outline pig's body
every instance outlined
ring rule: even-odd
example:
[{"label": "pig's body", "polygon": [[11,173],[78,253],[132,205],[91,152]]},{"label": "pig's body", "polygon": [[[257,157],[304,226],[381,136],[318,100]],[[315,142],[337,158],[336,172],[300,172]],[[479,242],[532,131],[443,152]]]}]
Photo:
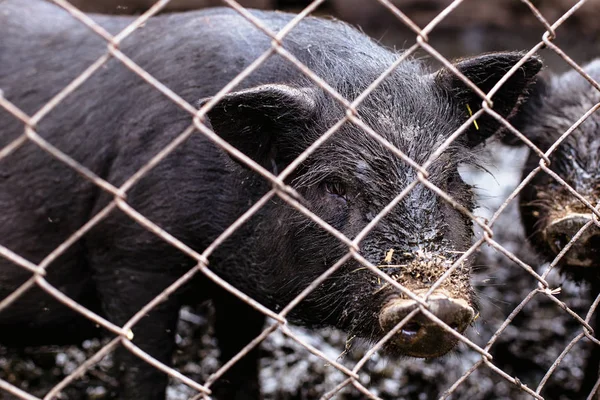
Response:
[{"label": "pig's body", "polygon": [[[119,186],[193,122],[191,116],[115,60],[111,60],[41,120],[35,129],[44,139],[113,185]],[[120,326],[196,262],[115,209],[48,267],[47,280],[66,295]],[[195,133],[127,192],[127,204],[199,253],[272,187],[265,180],[234,161],[200,133]],[[269,170],[280,170],[345,114],[343,108],[280,56],[273,56],[207,114],[213,130]],[[119,46],[126,55],[190,104],[213,95],[270,47],[271,40],[231,10],[214,10],[154,17]],[[211,255],[209,267],[231,284],[277,312],[348,251],[348,247],[275,197]],[[34,145],[26,143],[0,162],[0,244],[37,264],[109,203],[113,197]],[[31,115],[107,51],[102,40],[66,13],[43,2],[6,0],[0,4],[0,87],[8,100]],[[289,178],[307,207],[344,234],[352,238],[417,175],[415,171],[354,125],[346,124]],[[408,60],[357,107],[360,117],[389,141],[421,164],[467,117],[465,103],[476,109],[481,101],[445,69],[429,75],[419,62]],[[361,255],[378,266],[390,248],[397,252],[386,271],[409,289],[423,294],[471,244],[470,220],[419,184],[361,243]],[[305,325],[333,325],[376,340],[417,306],[351,260],[295,308],[289,318]],[[286,49],[348,99],[354,99],[398,57],[345,24],[307,17],[284,41]],[[225,361],[261,332],[263,317],[199,275],[133,326],[136,344],[164,363],[170,363],[176,321],[180,305],[212,298],[216,308],[216,332]],[[0,312],[0,343],[12,346],[73,342],[99,333],[98,328],[36,287]],[[458,163],[470,159],[471,149],[496,131],[497,126],[489,116],[480,118],[481,130],[468,129],[429,169],[432,182],[466,206],[471,206],[471,191],[455,171]],[[463,263],[428,301],[436,315],[461,333],[473,318],[474,301],[468,280],[469,264]],[[457,340],[421,315],[388,346],[392,352],[431,358],[449,351]],[[119,354],[122,398],[157,399],[164,397],[166,376],[125,351]],[[258,398],[256,350],[237,363],[213,388],[220,399]],[[465,60],[456,67],[487,91],[522,55],[507,53]],[[507,116],[540,66],[538,60],[529,60],[494,98],[496,111]],[[3,258],[0,262],[0,300],[5,298],[31,277],[31,273]],[[23,133],[23,124],[4,110],[0,110],[1,144],[6,145]],[[252,12],[276,32],[294,17],[290,14]],[[92,17],[113,34],[132,22],[132,18]]]}]

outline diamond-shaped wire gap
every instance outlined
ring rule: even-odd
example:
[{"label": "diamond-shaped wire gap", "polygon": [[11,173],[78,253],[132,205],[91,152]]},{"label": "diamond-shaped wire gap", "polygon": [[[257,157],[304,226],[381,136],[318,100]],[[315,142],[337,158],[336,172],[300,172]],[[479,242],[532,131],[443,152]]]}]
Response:
[{"label": "diamond-shaped wire gap", "polygon": [[[196,114],[196,109],[153,77],[119,50],[113,46],[109,44],[109,50],[114,57],[118,59],[128,68],[141,77],[162,93],[175,102],[181,107],[192,114]],[[196,125],[200,124],[201,119],[211,107],[219,101],[226,94],[257,68],[274,52],[273,48],[269,49],[239,74],[227,85],[216,94],[204,106],[197,116]],[[208,135],[218,145],[225,150],[238,156],[237,158],[244,162],[250,167],[277,185],[282,185],[281,180],[273,177],[270,173],[223,140],[216,140],[216,135]],[[290,26],[294,20],[287,25]],[[155,160],[156,163],[161,160]],[[282,31],[285,31],[285,26]]]},{"label": "diamond-shaped wire gap", "polygon": [[[286,193],[280,192],[278,187],[278,195],[295,208],[310,218],[350,247],[353,247],[352,243],[347,238],[309,210],[307,209],[293,198]],[[208,135],[209,135],[216,141],[222,141],[223,146],[227,146],[232,147],[230,151],[234,154],[239,153],[239,159],[247,158],[245,155],[234,148],[205,126],[202,124],[196,127]],[[396,284],[397,287],[410,297],[419,302],[423,302],[413,294],[400,287]],[[384,279],[390,280],[392,284],[396,283],[390,279],[387,275],[375,270],[376,272],[381,274]],[[290,188],[286,186],[283,188],[287,189]]]},{"label": "diamond-shaped wire gap", "polygon": [[[320,276],[316,279],[285,307],[279,314],[282,319],[294,307],[313,290],[346,262],[350,257],[352,253],[348,253],[339,260]],[[280,327],[282,332],[306,348],[315,355],[319,356],[345,374],[353,376],[353,373],[336,361],[329,359],[321,352],[315,348],[309,345],[291,332],[284,323]],[[263,336],[269,335],[271,329],[269,328],[238,353],[232,360],[237,360],[243,356],[262,340]],[[215,379],[223,374],[234,363],[230,362],[225,364],[225,365],[214,374]]]},{"label": "diamond-shaped wire gap", "polygon": [[[419,181],[419,178],[410,184],[397,196],[389,203],[384,208],[355,238],[353,241],[357,246],[360,242],[375,226],[380,220],[392,210]],[[464,131],[483,111],[479,110],[460,127],[431,155],[422,167],[424,170],[454,141],[456,137]],[[430,289],[425,296],[424,301],[426,301],[429,295],[438,287],[439,287],[446,277],[450,275],[460,264],[466,257],[476,250],[476,247],[472,247],[469,251],[458,259],[449,269]]]},{"label": "diamond-shaped wire gap", "polygon": [[[314,281],[306,288],[282,310],[279,314],[282,318],[294,307],[313,290],[333,273],[350,258],[351,253],[348,253],[343,257]],[[251,349],[254,345],[262,340],[262,335],[266,336],[265,331],[260,336],[236,355],[232,360],[241,358],[245,353]],[[221,375],[234,363],[228,363],[221,368],[215,375]],[[339,364],[336,362],[326,358],[326,361],[337,367]],[[316,355],[321,357],[323,356],[321,352],[315,352],[316,350],[312,352]],[[346,369],[337,369],[347,374]],[[302,341],[298,342],[303,346],[306,344]],[[394,329],[394,332],[401,328],[401,324],[400,327]],[[298,341],[297,337],[291,337],[295,340]],[[387,335],[386,337],[391,337],[391,335]]]},{"label": "diamond-shaped wire gap", "polygon": [[[110,59],[110,54],[105,54],[99,58],[58,93],[52,97],[49,101],[30,118],[25,121],[27,125],[25,131],[25,136],[40,147],[64,163],[68,165],[103,189],[115,195],[120,195],[113,186],[96,175],[88,169],[75,161],[42,138],[34,131],[33,127],[68,96],[72,93],[86,81]],[[88,17],[77,10],[68,3],[60,0],[56,3],[62,6],[93,29],[93,31],[105,39],[109,39],[110,35]],[[24,142],[20,137],[7,148],[2,150],[1,156],[4,157],[12,152]],[[0,98],[4,107],[21,119],[26,116],[22,113],[18,113],[11,104],[2,98]]]},{"label": "diamond-shaped wire gap", "polygon": [[[342,240],[345,244],[349,246],[350,251],[352,252],[355,259],[360,262],[366,267],[387,281],[395,283],[394,287],[398,288],[401,291],[412,299],[427,307],[429,306],[419,297],[409,290],[398,284],[388,275],[382,272],[376,267],[357,253],[358,250],[346,236],[340,233],[338,239]],[[295,208],[320,225],[324,228],[329,225],[319,217],[307,209],[294,199],[283,193],[278,193],[279,196]],[[336,228],[331,227],[332,231]]]}]

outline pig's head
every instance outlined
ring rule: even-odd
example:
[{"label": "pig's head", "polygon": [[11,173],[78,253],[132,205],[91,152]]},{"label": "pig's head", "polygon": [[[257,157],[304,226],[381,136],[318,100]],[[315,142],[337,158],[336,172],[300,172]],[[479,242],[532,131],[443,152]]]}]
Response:
[{"label": "pig's head", "polygon": [[[580,229],[593,220],[591,210],[564,186],[547,173],[540,171],[523,190],[520,200],[520,208],[527,235],[535,247],[550,260],[554,259]],[[537,146],[545,152],[579,119],[600,101],[600,92],[575,70],[559,76],[544,77],[537,82],[531,101],[526,104],[523,111],[515,120],[515,126]],[[600,199],[600,115],[596,112],[590,116],[562,142],[550,156],[550,169],[595,207]],[[592,223],[558,262],[561,270],[577,280],[597,280],[600,275],[600,226]],[[587,65],[584,69],[593,78],[600,82],[600,59]],[[539,165],[540,157],[532,151],[527,162],[523,178]]]},{"label": "pig's head", "polygon": [[[300,202],[351,240],[410,184],[417,179],[417,171],[354,124],[347,122],[289,176],[288,181],[300,195]],[[207,114],[215,132],[268,169],[280,171],[345,115],[344,107],[309,80],[293,84],[264,85],[229,94]],[[472,243],[472,222],[462,213],[422,184],[418,184],[359,242],[360,254],[392,279],[418,295],[424,295]],[[467,104],[475,113],[483,101],[446,68],[428,74],[416,60],[402,65],[358,105],[358,114],[363,121],[418,164],[422,164],[469,117]],[[261,281],[244,289],[278,311],[349,251],[347,245],[277,197],[257,217],[254,241],[246,254],[253,261],[251,276]],[[333,325],[360,337],[377,340],[419,306],[415,302],[351,257],[347,262],[314,290],[290,314],[291,319],[308,326]],[[483,116],[458,137],[428,168],[430,182],[468,209],[473,207],[472,188],[462,181],[457,169],[459,164],[476,162],[476,147],[497,131],[501,124],[490,117]],[[461,334],[476,315],[476,304],[469,280],[470,263],[467,259],[428,298],[429,311]],[[390,352],[418,357],[437,357],[455,347],[456,337],[419,312],[386,345]],[[498,53],[462,60],[455,67],[485,92],[489,91],[523,55],[519,53]],[[503,86],[493,98],[495,110],[505,116],[510,115],[523,97],[523,92],[541,67],[540,61],[534,58],[527,61]],[[346,66],[342,77],[321,71],[328,82],[349,100],[355,99],[384,69],[384,64],[375,69]],[[250,179],[263,180],[240,165],[243,183]]]}]

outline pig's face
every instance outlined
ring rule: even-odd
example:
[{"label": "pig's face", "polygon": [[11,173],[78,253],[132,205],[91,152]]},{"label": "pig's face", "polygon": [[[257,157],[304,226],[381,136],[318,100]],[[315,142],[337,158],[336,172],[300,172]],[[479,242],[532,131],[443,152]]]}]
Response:
[{"label": "pig's face", "polygon": [[[417,171],[357,126],[347,122],[287,179],[300,195],[300,203],[352,240],[417,177]],[[461,212],[419,182],[360,242],[360,255],[416,295],[424,295],[431,287],[470,246],[472,235],[471,221]],[[282,85],[268,85],[232,94],[208,114],[215,131],[266,167],[277,166],[279,171],[345,115],[344,107],[315,87],[294,88]],[[398,149],[420,165],[427,161],[435,151],[468,117],[466,105],[478,110],[481,101],[445,69],[428,75],[413,65],[396,71],[356,109],[361,119]],[[264,300],[279,310],[348,252],[348,246],[282,200],[278,199],[261,213],[261,233],[269,235],[269,240],[257,243],[254,249],[267,293]],[[305,325],[332,325],[348,330],[351,334],[377,340],[418,307],[417,303],[351,258],[296,307],[290,317]],[[464,208],[473,209],[471,188],[460,179],[457,169],[459,163],[475,161],[474,148],[498,129],[498,122],[482,116],[477,129],[470,127],[428,166],[429,181],[450,196]],[[429,311],[452,329],[462,333],[473,320],[476,306],[469,280],[470,265],[467,261],[460,264],[428,298]],[[456,337],[419,312],[386,345],[391,352],[420,357],[434,357],[444,354],[456,344]],[[457,68],[487,92],[522,56],[510,53],[484,56],[459,62]],[[499,114],[506,116],[512,111],[525,87],[541,67],[535,58],[527,62],[494,97]],[[240,111],[262,117],[253,134],[263,136],[258,147],[249,145],[250,125],[246,122],[231,129],[231,123],[239,124]],[[371,82],[356,82],[353,86],[346,83],[335,88],[351,100]],[[241,139],[235,132],[245,132]]]},{"label": "pig's face", "polygon": [[[600,263],[600,227],[594,223],[591,210],[579,199],[553,177],[542,171],[525,187],[521,197],[521,211],[527,233],[534,246],[550,260],[554,259],[583,227],[588,226],[560,260],[558,265],[570,276],[578,280],[598,278]],[[528,121],[521,129],[542,151],[546,151],[580,118],[600,101],[600,93],[577,72],[573,71],[538,83],[535,100],[528,104],[527,113],[523,114],[523,119]],[[593,113],[559,145],[550,157],[550,169],[586,200],[595,207],[600,200],[600,115]],[[600,79],[600,60],[586,66],[585,70],[595,79]],[[539,165],[539,157],[532,153],[528,160],[524,176]]]}]

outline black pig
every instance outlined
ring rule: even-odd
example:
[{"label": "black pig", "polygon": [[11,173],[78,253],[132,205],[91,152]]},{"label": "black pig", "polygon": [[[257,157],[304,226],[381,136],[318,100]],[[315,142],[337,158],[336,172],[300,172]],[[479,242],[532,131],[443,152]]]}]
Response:
[{"label": "black pig", "polygon": [[[524,188],[520,197],[520,208],[527,235],[534,246],[551,260],[570,242],[572,237],[587,223],[592,221],[592,214],[589,208],[561,184],[548,174],[541,172]],[[575,122],[600,101],[600,92],[575,70],[563,74],[539,80],[535,86],[535,95],[514,122],[532,142],[546,152]],[[567,137],[550,156],[550,168],[594,207],[600,199],[600,133],[598,129],[600,116],[595,112]],[[572,246],[558,263],[562,270],[577,281],[600,281],[600,229],[592,224]],[[600,60],[596,60],[583,68],[593,79],[600,80]],[[539,165],[540,157],[532,151],[523,172],[523,178]]]},{"label": "black pig", "polygon": [[[520,210],[526,233],[531,243],[548,261],[552,261],[581,229],[593,220],[593,213],[584,203],[550,175],[542,171],[524,188],[520,196]],[[513,121],[514,125],[537,146],[545,152],[580,118],[600,101],[600,93],[578,71],[573,70],[561,75],[549,76],[539,80],[535,85],[534,94],[523,110]],[[596,112],[591,115],[560,144],[550,156],[550,169],[554,172],[594,207],[600,202],[600,115]],[[600,293],[600,228],[596,222],[591,224],[556,264],[564,274],[575,281],[589,283],[593,297]],[[581,389],[583,398],[590,391],[598,378],[598,368],[600,357],[599,347],[593,344]],[[600,83],[600,58],[584,66],[585,72],[596,81]],[[539,165],[540,157],[532,151],[523,172],[523,178]],[[596,335],[600,327],[600,316],[597,311],[593,324]]]},{"label": "black pig", "polygon": [[[193,118],[115,59],[109,61],[38,123],[35,129],[44,139],[114,185],[120,185],[191,123]],[[120,326],[171,283],[195,265],[194,261],[136,223],[121,211],[115,210],[47,267],[47,280],[74,300]],[[200,133],[194,134],[127,192],[127,204],[200,253],[272,186],[267,181],[226,154]],[[214,131],[269,170],[280,171],[346,113],[344,107],[282,57],[274,55],[208,112],[208,121]],[[155,17],[118,46],[126,55],[187,101],[201,105],[271,46],[271,39],[230,9],[216,9]],[[210,269],[239,289],[277,312],[348,251],[348,247],[276,196],[210,256]],[[107,204],[113,197],[29,141],[0,161],[0,244],[37,264]],[[298,200],[351,239],[417,176],[416,171],[356,126],[347,123],[286,180],[298,193]],[[0,85],[7,99],[31,115],[106,51],[105,42],[65,12],[44,2],[7,0],[0,3]],[[476,110],[481,100],[446,68],[429,73],[419,60],[406,60],[358,106],[358,114],[370,126],[420,164],[468,118],[467,105]],[[396,250],[383,271],[417,293],[424,293],[472,243],[471,221],[424,186],[418,185],[361,242],[361,255],[380,266],[390,249]],[[417,306],[355,261],[349,261],[294,309],[289,320],[309,326],[335,326],[371,340],[377,340]],[[343,23],[307,17],[283,41],[285,48],[348,99],[354,99],[399,56]],[[216,332],[223,359],[227,361],[262,330],[263,316],[204,277],[198,277],[151,311],[133,327],[135,344],[169,365],[179,306],[212,298],[216,309]],[[99,334],[97,327],[36,287],[0,312],[0,343],[9,346],[69,343]],[[431,181],[466,207],[472,207],[472,192],[456,172],[458,163],[475,161],[475,148],[499,129],[499,123],[484,115],[452,144],[429,168]],[[461,333],[473,319],[475,303],[469,281],[470,261],[465,262],[428,299],[432,313]],[[456,339],[423,315],[416,316],[387,345],[389,353],[425,357],[440,356],[455,347]],[[167,376],[121,348],[117,354],[122,399],[164,399]],[[498,53],[460,60],[454,66],[486,92],[522,57],[522,53]],[[256,350],[239,361],[213,388],[218,399],[259,398]],[[542,64],[532,57],[494,95],[494,109],[504,116],[511,114]],[[5,298],[32,275],[7,260],[0,261],[0,298]],[[3,109],[0,113],[1,141],[5,145],[23,133],[23,124]],[[290,14],[252,11],[269,28],[278,31],[294,17]],[[131,17],[92,17],[113,34],[132,21]]]}]

